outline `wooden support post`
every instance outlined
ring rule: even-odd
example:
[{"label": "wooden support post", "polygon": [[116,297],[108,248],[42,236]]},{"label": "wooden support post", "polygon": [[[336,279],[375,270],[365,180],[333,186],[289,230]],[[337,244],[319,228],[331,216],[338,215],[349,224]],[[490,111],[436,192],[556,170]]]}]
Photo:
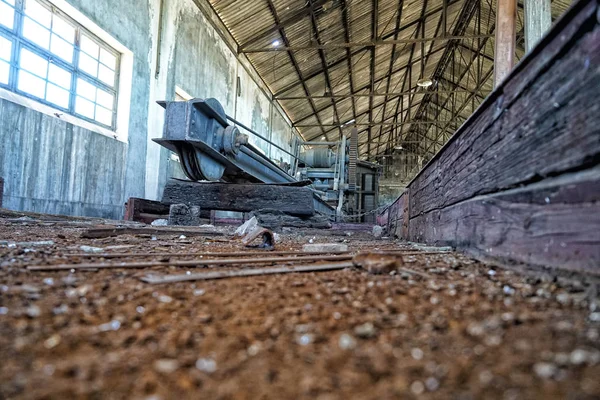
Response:
[{"label": "wooden support post", "polygon": [[552,21],[551,12],[551,0],[524,0],[524,18],[525,40],[525,46],[527,53],[536,45],[546,32],[550,29]]},{"label": "wooden support post", "polygon": [[495,47],[494,62],[494,83],[496,87],[506,78],[514,66],[516,39],[516,0],[497,0],[496,23]]}]

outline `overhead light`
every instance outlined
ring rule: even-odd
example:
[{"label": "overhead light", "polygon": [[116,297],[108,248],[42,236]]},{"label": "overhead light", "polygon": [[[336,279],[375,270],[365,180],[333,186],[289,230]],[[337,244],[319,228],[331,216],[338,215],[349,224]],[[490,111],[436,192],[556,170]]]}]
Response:
[{"label": "overhead light", "polygon": [[434,82],[430,79],[422,78],[424,79],[419,79],[417,82],[417,86],[425,88],[430,87],[433,83]]},{"label": "overhead light", "polygon": [[272,46],[274,47],[278,47],[281,44],[279,40],[275,40],[272,42]]},{"label": "overhead light", "polygon": [[325,141],[326,140],[326,136],[324,134],[321,138],[322,141]]},{"label": "overhead light", "polygon": [[355,119],[352,119],[348,121],[341,126],[346,126],[351,124],[355,122]]},{"label": "overhead light", "polygon": [[403,149],[402,145],[397,145],[399,146],[395,146],[394,149],[399,150],[403,150]]}]

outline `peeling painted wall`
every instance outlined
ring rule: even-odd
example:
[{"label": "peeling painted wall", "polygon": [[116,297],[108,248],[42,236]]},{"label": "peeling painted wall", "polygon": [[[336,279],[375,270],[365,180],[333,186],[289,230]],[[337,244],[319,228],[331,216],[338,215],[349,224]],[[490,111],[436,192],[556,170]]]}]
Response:
[{"label": "peeling painted wall", "polygon": [[[155,104],[157,100],[174,100],[176,85],[195,97],[215,97],[222,103],[227,113],[287,149],[291,150],[291,126],[278,108],[273,106],[254,72],[247,72],[247,61],[238,59],[217,31],[192,0],[140,0],[132,1],[110,0],[69,0],[67,1],[134,53],[134,58],[128,144],[121,142],[0,98],[0,175],[5,178],[5,208],[64,214],[121,218],[125,201],[130,197],[160,198],[164,184],[170,176],[183,176],[178,163],[170,158],[170,153],[150,140],[161,137],[164,119],[162,108]],[[290,157],[251,134],[251,142],[273,159],[286,161]]]}]

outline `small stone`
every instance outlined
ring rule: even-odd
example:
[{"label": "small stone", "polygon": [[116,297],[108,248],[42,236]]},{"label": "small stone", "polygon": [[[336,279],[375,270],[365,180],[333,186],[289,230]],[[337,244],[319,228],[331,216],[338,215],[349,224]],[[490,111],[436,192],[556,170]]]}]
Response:
[{"label": "small stone", "polygon": [[591,312],[589,316],[589,320],[592,322],[600,322],[600,312]]},{"label": "small stone", "polygon": [[257,219],[254,215],[253,217],[237,228],[234,234],[235,236],[242,237],[246,235],[248,233],[253,230],[258,226],[258,221]]},{"label": "small stone", "polygon": [[383,227],[376,225],[374,227],[373,225],[372,233],[374,237],[378,239],[382,237],[383,233]]},{"label": "small stone", "polygon": [[136,312],[140,314],[143,314],[145,312],[145,308],[142,306],[137,306],[136,308]]},{"label": "small stone", "polygon": [[197,360],[195,365],[197,369],[203,372],[209,373],[209,374],[214,372],[217,370],[217,366],[216,361],[210,358],[201,358]]},{"label": "small stone", "polygon": [[193,291],[193,295],[196,296],[201,296],[205,294],[205,290],[203,289],[196,289]]},{"label": "small stone", "polygon": [[180,234],[179,239],[185,239],[188,238],[184,235],[181,235]]},{"label": "small stone", "polygon": [[478,337],[483,335],[485,331],[485,329],[483,325],[479,323],[475,322],[471,322],[468,326],[467,329],[467,333],[472,336],[474,337]]},{"label": "small stone", "polygon": [[314,336],[311,334],[303,334],[296,339],[296,342],[300,345],[304,346],[308,345],[312,343],[314,339]]},{"label": "small stone", "polygon": [[119,330],[121,325],[120,321],[116,320],[113,320],[109,322],[98,326],[98,330],[101,332],[111,331],[115,331]]},{"label": "small stone", "polygon": [[199,322],[204,323],[208,323],[212,321],[212,315],[208,314],[200,314],[197,318]]},{"label": "small stone", "polygon": [[484,370],[479,373],[479,380],[482,385],[485,386],[489,385],[492,381],[494,377],[494,376],[492,372],[488,370]]},{"label": "small stone", "polygon": [[421,394],[424,392],[425,388],[424,384],[420,381],[415,381],[411,384],[410,388],[411,392],[416,395],[420,395]]},{"label": "small stone", "polygon": [[486,273],[490,276],[494,276],[496,275],[496,271],[492,269],[491,269]]},{"label": "small stone", "polygon": [[157,219],[151,222],[152,227],[153,226],[167,226],[168,224],[168,220],[166,219]]},{"label": "small stone", "polygon": [[179,363],[177,360],[173,359],[158,359],[160,360],[156,360],[153,364],[155,370],[160,373],[164,373],[167,374],[171,373],[175,371],[179,368]]},{"label": "small stone", "polygon": [[549,379],[556,373],[557,369],[557,368],[554,364],[545,362],[539,362],[541,363],[536,363],[533,368],[535,373],[539,377],[543,379]]},{"label": "small stone", "polygon": [[588,356],[588,352],[582,349],[577,349],[573,351],[572,351],[570,355],[570,360],[571,364],[575,365],[579,365],[584,364],[587,360]]},{"label": "small stone", "polygon": [[570,299],[570,298],[569,294],[565,293],[561,293],[556,296],[556,300],[560,303],[564,305],[566,305],[569,303]]},{"label": "small stone", "polygon": [[61,342],[61,338],[60,335],[56,334],[54,335],[53,335],[46,340],[44,342],[44,347],[48,349],[51,349],[55,347]]},{"label": "small stone", "polygon": [[424,353],[421,349],[417,348],[413,348],[412,350],[411,348],[411,355],[415,360],[419,360],[423,359]]},{"label": "small stone", "polygon": [[440,384],[438,380],[434,377],[430,377],[426,379],[425,383],[425,387],[426,387],[428,391],[432,392],[437,390],[439,388]]},{"label": "small stone", "polygon": [[6,307],[0,307],[0,315],[4,315],[8,314],[8,308]]},{"label": "small stone", "polygon": [[262,347],[260,343],[254,343],[248,347],[247,351],[248,355],[253,356],[257,355],[260,351]]},{"label": "small stone", "polygon": [[69,309],[67,305],[65,304],[61,304],[59,307],[55,307],[53,310],[53,314],[56,315],[60,315],[65,313],[68,312]]},{"label": "small stone", "polygon": [[509,286],[510,285],[505,285],[504,284],[503,289],[504,294],[509,295],[513,295],[515,293],[515,289]]},{"label": "small stone", "polygon": [[39,307],[35,305],[32,305],[26,309],[26,314],[31,318],[36,318],[40,316],[41,315],[41,311]]},{"label": "small stone", "polygon": [[162,303],[171,303],[173,301],[172,297],[171,297],[167,295],[160,295],[159,297],[158,295],[158,300]]},{"label": "small stone", "polygon": [[376,334],[376,330],[373,324],[369,322],[368,322],[361,325],[355,327],[354,330],[355,335],[361,338],[366,339],[374,337]]},{"label": "small stone", "polygon": [[45,284],[50,286],[54,285],[54,281],[53,278],[45,278],[43,281]]},{"label": "small stone", "polygon": [[356,347],[356,340],[350,335],[346,333],[343,333],[340,337],[338,343],[340,349],[347,350],[352,349]]}]

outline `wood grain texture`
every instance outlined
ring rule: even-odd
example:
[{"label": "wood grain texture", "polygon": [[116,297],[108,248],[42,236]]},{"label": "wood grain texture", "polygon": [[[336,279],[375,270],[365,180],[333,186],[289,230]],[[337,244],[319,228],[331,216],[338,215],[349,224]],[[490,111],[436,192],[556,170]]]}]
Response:
[{"label": "wood grain texture", "polygon": [[600,166],[591,170],[565,175],[523,188],[511,190],[496,194],[476,197],[440,210],[435,210],[410,219],[410,240],[441,246],[452,246],[488,258],[501,260],[511,264],[522,263],[535,266],[554,267],[567,270],[600,273]]},{"label": "wood grain texture", "polygon": [[305,187],[244,184],[210,183],[183,181],[172,179],[166,184],[163,194],[162,202],[166,204],[178,204],[199,205],[202,209],[247,212],[267,208],[284,212],[293,215],[309,216],[315,214],[312,190]]},{"label": "wood grain texture", "polygon": [[485,108],[463,125],[454,138],[411,183],[410,217],[436,209],[440,209],[475,196],[513,188],[597,163],[600,156],[600,38],[600,31],[592,6],[587,6],[565,27],[567,33],[555,32],[548,44],[508,79]]},{"label": "wood grain texture", "polygon": [[140,198],[129,198],[125,206],[124,219],[130,221],[144,222],[148,224],[157,219],[167,219],[169,215],[169,206],[157,201],[148,200]]},{"label": "wood grain texture", "polygon": [[508,266],[549,267],[565,271],[580,271],[600,275],[600,100],[600,7],[597,0],[580,0],[554,26],[547,36],[517,66],[501,86],[497,88],[408,186],[408,191],[393,205],[407,204],[402,210],[390,207],[388,213],[388,224],[402,220],[407,231],[396,235],[405,239],[440,246],[453,246],[482,259],[501,263]]}]

